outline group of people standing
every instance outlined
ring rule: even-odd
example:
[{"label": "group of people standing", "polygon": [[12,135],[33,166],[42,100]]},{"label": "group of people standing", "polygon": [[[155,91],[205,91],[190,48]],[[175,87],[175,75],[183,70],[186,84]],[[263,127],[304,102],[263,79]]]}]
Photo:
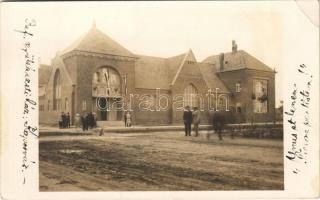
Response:
[{"label": "group of people standing", "polygon": [[[190,107],[191,106],[186,106],[183,115],[183,119],[185,127],[185,136],[191,136],[191,125],[193,124],[196,138],[198,135],[199,137],[199,127],[201,115],[200,111],[197,106],[193,108],[193,112]],[[211,113],[210,118],[213,130],[218,134],[219,138],[219,140],[222,140],[222,132],[226,123],[226,119],[224,113],[222,112],[213,112],[215,113]]]},{"label": "group of people standing", "polygon": [[75,124],[76,128],[80,127],[80,123],[82,126],[82,130],[85,131],[89,129],[90,128],[94,128],[98,125],[96,123],[97,119],[95,113],[90,112],[88,113],[83,113],[81,117],[79,113],[76,114],[75,119]]},{"label": "group of people standing", "polygon": [[200,112],[198,108],[199,107],[194,107],[192,112],[190,106],[186,106],[185,109],[183,116],[184,123],[185,127],[185,136],[191,136],[191,125],[193,122],[195,134],[196,138],[199,135],[198,130],[200,122]]},{"label": "group of people standing", "polygon": [[59,128],[70,128],[70,116],[69,111],[66,115],[63,111],[61,115],[61,120],[59,122]]}]

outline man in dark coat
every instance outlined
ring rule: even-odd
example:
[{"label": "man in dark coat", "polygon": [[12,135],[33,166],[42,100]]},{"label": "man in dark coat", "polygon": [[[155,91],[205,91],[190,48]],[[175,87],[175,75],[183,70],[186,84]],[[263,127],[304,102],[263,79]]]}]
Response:
[{"label": "man in dark coat", "polygon": [[185,127],[185,136],[191,136],[191,131],[192,115],[192,111],[191,111],[189,106],[187,106],[186,105],[185,110],[183,114],[183,118]]},{"label": "man in dark coat", "polygon": [[70,116],[69,111],[66,116],[66,127],[69,128],[70,128]]},{"label": "man in dark coat", "polygon": [[61,116],[62,128],[66,128],[66,116],[64,112],[62,112]]},{"label": "man in dark coat", "polygon": [[92,128],[94,127],[94,117],[91,111],[90,114],[89,112],[87,117],[88,119],[87,118],[88,125],[91,129]]},{"label": "man in dark coat", "polygon": [[219,140],[222,140],[222,131],[224,128],[226,121],[224,113],[217,111],[213,114],[212,121],[213,128],[218,135],[219,136]]},{"label": "man in dark coat", "polygon": [[82,117],[81,115],[82,129],[84,131],[88,130],[87,126],[88,128],[88,123],[87,119],[88,121],[87,117],[88,118],[86,113],[83,113]]}]

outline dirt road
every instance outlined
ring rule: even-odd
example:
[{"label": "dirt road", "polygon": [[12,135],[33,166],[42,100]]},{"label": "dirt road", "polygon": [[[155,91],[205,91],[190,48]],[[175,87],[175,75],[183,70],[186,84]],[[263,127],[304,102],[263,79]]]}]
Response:
[{"label": "dirt road", "polygon": [[251,139],[237,138],[233,140],[228,137],[219,142],[215,135],[208,141],[203,133],[201,137],[186,137],[181,133],[155,133],[151,134],[108,134],[104,136],[68,136],[46,137],[40,138],[40,191],[120,191],[145,190],[151,191],[182,190],[280,190],[284,189],[283,178],[283,151],[282,140]]}]

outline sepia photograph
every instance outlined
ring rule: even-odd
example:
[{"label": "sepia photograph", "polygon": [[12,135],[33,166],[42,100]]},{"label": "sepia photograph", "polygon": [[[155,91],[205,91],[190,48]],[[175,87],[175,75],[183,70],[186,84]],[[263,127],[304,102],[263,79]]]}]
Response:
[{"label": "sepia photograph", "polygon": [[0,101],[1,120],[0,179],[1,196],[5,199],[139,199],[258,199],[311,198],[319,197],[319,34],[319,0],[297,1],[170,1],[26,2],[1,2]]},{"label": "sepia photograph", "polygon": [[[81,33],[79,37],[62,43],[65,48],[57,49],[55,54],[47,64],[40,56],[39,67],[39,122],[40,128],[39,151],[39,191],[125,191],[208,190],[284,190],[282,99],[275,95],[282,93],[278,73],[277,53],[273,52],[277,45],[273,44],[262,46],[257,50],[249,45],[256,42],[255,46],[264,45],[255,38],[240,34],[256,34],[256,29],[251,32],[247,28],[267,29],[270,25],[277,31],[276,23],[268,18],[278,19],[270,12],[264,12],[263,27],[253,27],[247,24],[243,13],[234,8],[220,12],[221,16],[212,15],[220,6],[205,8],[201,5],[194,8],[185,3],[182,7],[154,7],[152,3],[136,3],[131,7],[122,7],[123,3],[115,6],[104,5],[93,13],[71,12],[71,14],[81,14],[87,23],[76,25]],[[113,14],[106,11],[114,9],[120,14],[133,9],[147,10],[135,18],[137,26],[125,15],[113,22]],[[262,42],[271,38],[280,41],[280,35],[272,33],[259,35]],[[150,11],[169,14],[160,17],[152,15]],[[58,31],[59,35],[54,41],[64,37],[64,31]],[[126,30],[120,34],[111,28]],[[242,28],[238,30],[231,26],[235,23]],[[197,9],[205,9],[203,13],[197,13]],[[142,38],[155,40],[149,43]],[[168,34],[163,34],[163,29],[168,29]],[[129,41],[135,37],[139,40],[134,42]],[[220,29],[226,36],[216,32]],[[124,43],[134,46],[129,49]],[[198,48],[202,48],[200,53],[196,52]],[[165,44],[160,44],[165,40],[169,41]],[[65,29],[61,24],[58,29]],[[201,53],[201,58],[195,56]],[[159,51],[152,49],[163,48]]]}]

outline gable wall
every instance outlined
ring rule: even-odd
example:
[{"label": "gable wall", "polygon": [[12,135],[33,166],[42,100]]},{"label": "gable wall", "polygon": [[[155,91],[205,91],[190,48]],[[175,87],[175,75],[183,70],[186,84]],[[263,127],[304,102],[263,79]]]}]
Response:
[{"label": "gable wall", "polygon": [[[176,102],[181,101],[181,96],[183,97],[184,93],[184,89],[190,84],[194,85],[197,90],[198,90],[198,94],[202,97],[203,101],[203,109],[207,111],[201,111],[201,122],[202,124],[207,123],[208,119],[208,114],[207,110],[208,104],[207,96],[206,95],[208,91],[208,88],[196,63],[192,64],[185,63],[180,73],[177,78],[177,79],[175,83],[172,87],[172,101]],[[178,103],[174,103],[172,106],[172,123],[175,124],[179,123],[180,125],[183,121],[182,117],[183,115],[183,110],[178,110],[178,108],[182,106],[182,105]]]}]

